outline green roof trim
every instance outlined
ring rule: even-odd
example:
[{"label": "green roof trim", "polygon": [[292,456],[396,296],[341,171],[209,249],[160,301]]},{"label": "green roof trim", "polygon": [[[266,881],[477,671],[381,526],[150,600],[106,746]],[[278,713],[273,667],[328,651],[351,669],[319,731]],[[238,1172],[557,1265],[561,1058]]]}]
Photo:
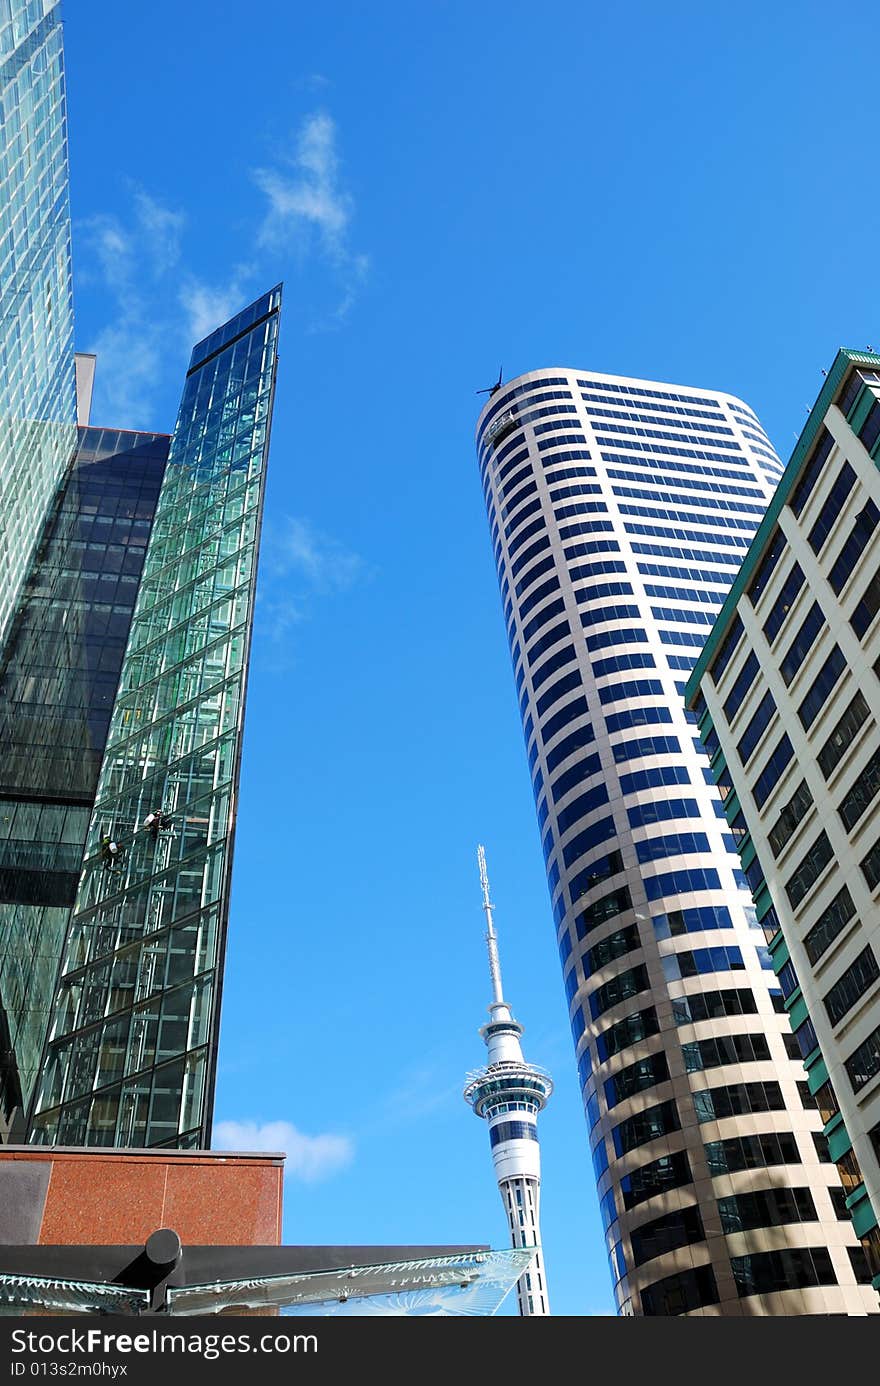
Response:
[{"label": "green roof trim", "polygon": [[799,477],[802,466],[844,378],[851,366],[858,365],[880,368],[880,356],[863,351],[841,348],[838,352],[778,485],[708,638],[687,682],[685,696],[689,707],[696,697],[701,682],[712,660],[762,555],[779,515]]}]

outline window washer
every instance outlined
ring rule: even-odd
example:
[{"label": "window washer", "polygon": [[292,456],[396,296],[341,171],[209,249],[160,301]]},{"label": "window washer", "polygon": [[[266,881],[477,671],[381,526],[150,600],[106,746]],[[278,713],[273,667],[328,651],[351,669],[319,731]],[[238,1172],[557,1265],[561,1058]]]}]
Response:
[{"label": "window washer", "polygon": [[155,842],[158,838],[159,831],[170,829],[172,823],[171,816],[160,807],[159,809],[150,813],[144,821],[144,826],[151,834]]}]

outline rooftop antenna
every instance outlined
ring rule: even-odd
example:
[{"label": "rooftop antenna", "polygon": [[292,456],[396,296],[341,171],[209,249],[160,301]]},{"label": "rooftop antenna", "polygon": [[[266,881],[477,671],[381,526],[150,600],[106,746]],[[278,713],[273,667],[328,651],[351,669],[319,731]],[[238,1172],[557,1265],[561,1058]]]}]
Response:
[{"label": "rooftop antenna", "polygon": [[493,992],[493,1003],[503,1003],[503,992],[497,938],[494,927],[493,906],[490,899],[489,885],[484,847],[478,844],[477,853],[482,894],[482,904],[487,926],[486,937],[490,976]]},{"label": "rooftop antenna", "polygon": [[499,370],[499,375],[497,381],[491,386],[476,391],[475,393],[479,395],[485,393],[491,397],[501,389],[503,374],[503,364]]}]

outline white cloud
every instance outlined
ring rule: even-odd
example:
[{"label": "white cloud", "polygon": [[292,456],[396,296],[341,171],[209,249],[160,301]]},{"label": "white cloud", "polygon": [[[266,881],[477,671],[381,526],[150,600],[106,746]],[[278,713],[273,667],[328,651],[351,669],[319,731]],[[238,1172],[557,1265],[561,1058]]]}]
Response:
[{"label": "white cloud", "polygon": [[[368,256],[351,249],[348,237],[354,202],[341,183],[336,124],[326,112],[318,111],[303,119],[291,152],[251,175],[267,199],[251,232],[245,258],[216,280],[207,281],[189,271],[181,250],[188,219],[182,210],[167,205],[141,187],[129,184],[130,201],[125,215],[99,213],[77,223],[80,284],[102,284],[109,300],[106,324],[85,348],[98,354],[94,416],[103,423],[132,428],[149,427],[152,403],[166,371],[178,371],[192,346],[242,308],[254,294],[283,278],[285,257],[324,262],[337,303],[305,330],[337,328],[356,300],[369,270]],[[335,554],[337,574],[350,574],[351,564],[340,551]],[[324,79],[315,73],[309,80],[319,86]],[[322,570],[326,580],[331,570],[325,563]],[[329,586],[339,586],[338,575]]]},{"label": "white cloud", "polygon": [[270,580],[297,575],[304,579],[308,586],[317,592],[344,591],[351,587],[366,571],[366,566],[360,556],[348,549],[336,539],[323,533],[301,517],[286,516],[282,522],[271,527],[266,536],[265,558],[267,574]]},{"label": "white cloud", "polygon": [[93,421],[99,426],[136,429],[148,427],[151,405],[155,390],[159,383],[164,363],[158,326],[142,319],[138,313],[122,313],[118,321],[103,328],[89,344],[88,350],[97,354],[96,394],[92,412]]},{"label": "white cloud", "polygon": [[161,275],[174,267],[180,259],[182,233],[186,219],[183,213],[165,207],[142,189],[136,189],[134,195],[135,208],[142,240],[153,262],[154,272]]},{"label": "white cloud", "polygon": [[350,1137],[328,1133],[308,1136],[288,1121],[260,1123],[252,1121],[221,1121],[214,1127],[213,1148],[221,1150],[285,1152],[287,1156],[285,1167],[286,1176],[310,1183],[330,1177],[352,1162],[354,1154],[354,1145]]},{"label": "white cloud", "polygon": [[293,153],[284,155],[279,165],[254,169],[252,177],[267,199],[268,207],[257,235],[257,243],[263,250],[278,254],[292,249],[303,261],[313,250],[325,258],[339,282],[342,296],[338,305],[318,325],[325,327],[337,325],[346,316],[366,278],[369,267],[369,256],[351,249],[348,235],[354,204],[350,193],[341,185],[336,123],[326,112],[318,111],[304,119],[297,136]]},{"label": "white cloud", "polygon": [[281,249],[309,227],[316,229],[325,250],[335,259],[346,257],[345,235],[351,212],[351,197],[340,188],[338,179],[339,161],[336,149],[336,126],[329,114],[319,112],[308,117],[301,126],[294,155],[286,160],[295,172],[288,174],[277,168],[254,169],[253,178],[268,199],[269,209],[258,233],[258,243],[271,249]]},{"label": "white cloud", "polygon": [[210,285],[194,277],[187,277],[179,294],[179,302],[185,313],[187,338],[190,344],[195,344],[225,322],[244,305],[248,292],[245,281],[253,274],[252,266],[238,266],[225,285]]}]

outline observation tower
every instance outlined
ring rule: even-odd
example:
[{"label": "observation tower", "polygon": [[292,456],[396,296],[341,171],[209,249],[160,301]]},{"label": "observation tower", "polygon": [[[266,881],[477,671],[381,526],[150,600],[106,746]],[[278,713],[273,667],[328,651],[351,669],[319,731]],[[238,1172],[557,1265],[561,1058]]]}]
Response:
[{"label": "observation tower", "polygon": [[552,1080],[544,1070],[524,1060],[520,1040],[524,1028],[515,1020],[503,994],[499,956],[483,846],[478,846],[478,860],[487,930],[486,935],[493,998],[488,1008],[491,1020],[479,1030],[488,1049],[488,1065],[469,1074],[463,1094],[477,1116],[488,1121],[493,1162],[514,1248],[536,1248],[534,1259],[516,1285],[521,1316],[550,1314],[540,1240],[539,1212],[540,1190],[540,1154],[537,1131],[537,1117],[553,1092]]}]

